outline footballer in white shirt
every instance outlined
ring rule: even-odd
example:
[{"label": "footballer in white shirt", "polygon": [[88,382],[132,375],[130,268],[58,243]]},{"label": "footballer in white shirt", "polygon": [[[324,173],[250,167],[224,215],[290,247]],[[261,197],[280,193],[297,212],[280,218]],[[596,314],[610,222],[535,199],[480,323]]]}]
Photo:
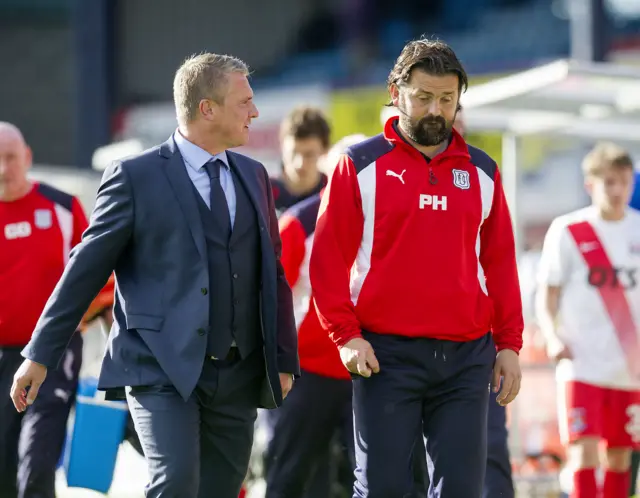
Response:
[{"label": "footballer in white shirt", "polygon": [[[569,464],[573,471],[573,498],[627,498],[630,482],[630,459],[632,450],[640,445],[640,213],[627,207],[634,183],[633,161],[625,150],[609,142],[597,145],[582,161],[586,188],[592,199],[592,206],[557,218],[552,222],[545,239],[538,273],[537,313],[539,324],[546,338],[549,356],[557,362],[560,431],[568,450]],[[607,448],[605,461],[600,462],[599,445],[603,440]],[[600,467],[604,472],[604,483],[598,484],[595,473]]]}]

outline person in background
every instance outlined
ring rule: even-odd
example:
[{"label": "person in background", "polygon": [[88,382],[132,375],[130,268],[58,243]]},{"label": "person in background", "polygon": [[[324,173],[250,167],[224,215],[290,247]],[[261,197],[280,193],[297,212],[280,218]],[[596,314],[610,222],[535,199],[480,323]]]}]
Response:
[{"label": "person in background", "polygon": [[633,208],[640,211],[640,170],[636,170],[635,173],[634,183],[634,187],[629,204]]},{"label": "person in background", "polygon": [[[332,443],[337,432],[349,462],[354,465],[351,401],[351,376],[342,363],[335,347],[320,325],[312,301],[308,267],[312,240],[321,196],[320,192],[296,204],[284,212],[279,221],[282,244],[282,262],[287,280],[292,289],[298,334],[301,377],[282,407],[272,413],[277,414],[266,456],[266,498],[298,498],[305,496],[324,498],[331,496],[332,472],[322,472],[322,479],[315,478],[318,472],[330,466]],[[344,138],[334,145],[319,166],[321,172],[330,175],[330,171],[338,162],[339,156],[348,147],[365,139],[365,135],[352,135]],[[353,482],[352,472],[346,489],[351,489]]]},{"label": "person in background", "polygon": [[16,372],[23,361],[21,351],[30,340],[37,321],[47,301],[63,272],[72,248],[79,243],[87,224],[85,213],[77,198],[43,183],[35,183],[29,180],[28,173],[32,163],[32,152],[19,129],[10,123],[0,122],[0,378],[0,494],[0,498],[53,498],[55,494],[55,472],[63,445],[69,412],[74,400],[82,358],[82,336],[74,332],[59,367],[51,370],[48,382],[41,388],[39,398],[27,412],[17,413],[8,395]]},{"label": "person in background", "polygon": [[[488,417],[487,448],[487,464],[484,485],[483,498],[514,498],[515,494],[508,444],[508,436],[506,407],[497,402],[498,393],[492,392],[489,404]],[[454,122],[454,127],[464,138],[465,132],[464,112],[459,111]]]},{"label": "person in background", "polygon": [[319,165],[329,149],[331,129],[328,120],[321,109],[307,106],[296,107],[282,122],[280,130],[280,138],[282,161],[282,168],[279,176],[271,179],[274,200],[276,208],[279,214],[288,208],[301,201],[320,192],[326,185],[327,177],[321,172]]},{"label": "person in background", "polygon": [[[632,453],[631,466],[631,479],[629,495],[631,497],[635,496],[637,491],[637,484],[639,476],[640,464],[640,450],[636,450]],[[640,171],[636,170],[635,175],[634,189],[630,201],[630,207],[640,211]]]},{"label": "person in background", "polygon": [[[321,165],[325,158],[330,144],[331,128],[327,118],[321,109],[309,106],[297,106],[283,120],[280,127],[280,139],[282,162],[280,176],[270,178],[275,206],[278,216],[294,205],[310,197],[317,196],[326,185],[327,177],[321,170]],[[265,430],[268,446],[278,420],[280,410],[261,411],[258,421],[259,426]],[[325,466],[316,473],[318,477],[313,480],[312,489],[324,490],[326,479],[322,476],[330,470]],[[263,465],[268,465],[268,460],[263,460]]]},{"label": "person in background", "polygon": [[[546,234],[539,268],[537,302],[538,323],[546,339],[549,357],[557,362],[558,399],[560,432],[568,451],[568,465],[573,471],[573,498],[627,498],[630,487],[630,464],[632,451],[640,442],[640,337],[638,326],[640,315],[640,213],[627,207],[633,186],[634,174],[632,159],[624,149],[612,143],[599,143],[585,158],[582,165],[586,188],[592,199],[592,206],[555,218]],[[600,442],[605,441],[607,449],[604,462],[600,461]],[[605,471],[602,489],[598,483],[596,473],[600,467]]]},{"label": "person in background", "polygon": [[387,81],[392,104],[401,115],[386,122],[384,133],[358,144],[342,156],[321,199],[310,264],[311,288],[320,322],[339,349],[342,362],[353,375],[353,398],[357,469],[353,497],[390,498],[407,496],[412,487],[411,464],[417,434],[422,428],[431,467],[429,495],[441,498],[480,498],[487,460],[487,417],[490,386],[499,391],[498,402],[506,406],[518,395],[521,378],[518,355],[522,342],[523,323],[512,224],[496,163],[484,152],[467,144],[453,128],[460,96],[467,86],[467,75],[453,50],[443,42],[421,39],[407,43],[398,57]]}]

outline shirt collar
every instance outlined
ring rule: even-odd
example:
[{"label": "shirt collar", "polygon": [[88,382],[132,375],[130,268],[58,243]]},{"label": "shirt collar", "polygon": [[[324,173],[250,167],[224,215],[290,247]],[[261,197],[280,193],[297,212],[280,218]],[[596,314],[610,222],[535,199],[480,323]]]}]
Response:
[{"label": "shirt collar", "polygon": [[205,164],[213,160],[219,159],[223,162],[227,169],[229,169],[229,163],[226,151],[213,155],[186,139],[177,129],[174,134],[174,139],[179,151],[188,167],[197,172],[203,168]]}]

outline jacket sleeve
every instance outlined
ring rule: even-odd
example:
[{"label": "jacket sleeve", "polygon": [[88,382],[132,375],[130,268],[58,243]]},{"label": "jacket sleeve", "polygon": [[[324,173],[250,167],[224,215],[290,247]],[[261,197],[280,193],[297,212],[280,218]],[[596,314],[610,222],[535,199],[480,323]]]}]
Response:
[{"label": "jacket sleeve", "polygon": [[352,339],[361,336],[361,329],[351,297],[350,284],[350,274],[362,240],[364,221],[361,196],[356,170],[351,160],[347,155],[343,155],[334,171],[324,192],[319,210],[310,262],[310,279],[315,304],[321,324],[338,347],[342,346]]},{"label": "jacket sleeve", "polygon": [[496,167],[492,205],[490,213],[482,226],[480,233],[480,262],[485,274],[488,294],[493,304],[493,335],[498,350],[510,349],[518,353],[522,346],[522,336],[524,325],[520,288],[517,267],[513,227],[502,185],[499,171]]},{"label": "jacket sleeve", "polygon": [[[113,307],[114,295],[114,279],[112,274],[105,286],[99,293],[91,304],[82,319],[79,329],[84,332],[87,326],[104,312],[108,308]],[[72,248],[81,242],[83,233],[88,227],[88,221],[84,210],[79,200],[74,196],[72,204],[73,226]]]},{"label": "jacket sleeve", "polygon": [[269,227],[271,239],[275,255],[276,264],[277,294],[277,359],[279,372],[300,375],[300,370],[298,352],[298,340],[293,309],[293,302],[291,289],[287,281],[281,260],[282,248],[277,217],[272,189],[267,172],[264,169],[268,205]]},{"label": "jacket sleeve", "polygon": [[120,255],[130,239],[133,225],[133,194],[128,176],[120,163],[115,163],[105,170],[97,195],[95,207],[91,217],[89,228],[85,231],[81,242],[72,250],[70,259],[57,285],[47,303],[37,324],[31,340],[22,352],[24,357],[51,368],[56,368],[71,338],[81,321],[91,302],[105,284],[113,270]]},{"label": "jacket sleeve", "polygon": [[306,239],[306,235],[303,226],[296,217],[290,216],[285,213],[279,220],[279,226],[282,248],[281,262],[284,270],[285,276],[290,287],[293,288],[297,282],[300,274],[301,267],[305,257],[306,249],[305,245]]}]

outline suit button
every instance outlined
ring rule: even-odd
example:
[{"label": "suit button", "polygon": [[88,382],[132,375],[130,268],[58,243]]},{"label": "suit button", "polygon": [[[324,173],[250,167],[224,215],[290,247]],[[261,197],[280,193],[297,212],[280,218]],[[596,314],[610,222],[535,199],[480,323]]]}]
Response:
[{"label": "suit button", "polygon": [[237,279],[238,278],[238,274],[236,273],[234,273],[233,276],[234,279]]},{"label": "suit button", "polygon": [[201,288],[201,292],[203,295],[207,295],[208,293],[208,292],[207,288]]},{"label": "suit button", "polygon": [[199,328],[197,331],[198,335],[203,336],[205,335],[206,331],[204,328]]},{"label": "suit button", "polygon": [[233,302],[234,305],[238,305],[239,304],[239,300],[238,299],[234,299]]},{"label": "suit button", "polygon": [[261,226],[260,229],[261,232],[264,232],[265,229],[264,226]]}]

